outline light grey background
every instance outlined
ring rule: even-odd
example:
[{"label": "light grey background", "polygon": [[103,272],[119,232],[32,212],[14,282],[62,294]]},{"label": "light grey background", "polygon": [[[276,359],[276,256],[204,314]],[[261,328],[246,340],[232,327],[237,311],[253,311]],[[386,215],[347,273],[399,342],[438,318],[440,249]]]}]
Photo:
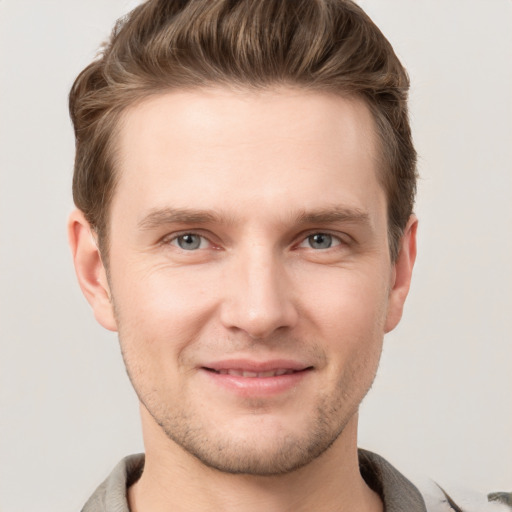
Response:
[{"label": "light grey background", "polygon": [[[394,45],[412,77],[411,111],[421,175],[417,212],[420,218],[419,255],[411,293],[402,325],[388,337],[376,385],[362,407],[360,444],[381,453],[410,476],[428,475],[445,484],[453,483],[481,491],[512,490],[512,343],[512,3],[507,0],[368,0],[360,1]],[[124,0],[0,0],[0,512],[61,512],[80,509],[89,494],[123,455],[142,450],[137,402],[125,375],[115,336],[96,325],[75,281],[65,233],[66,218],[72,207],[70,188],[74,146],[66,104],[68,91],[76,74],[91,60],[100,41],[106,37],[114,20],[135,3]]]}]

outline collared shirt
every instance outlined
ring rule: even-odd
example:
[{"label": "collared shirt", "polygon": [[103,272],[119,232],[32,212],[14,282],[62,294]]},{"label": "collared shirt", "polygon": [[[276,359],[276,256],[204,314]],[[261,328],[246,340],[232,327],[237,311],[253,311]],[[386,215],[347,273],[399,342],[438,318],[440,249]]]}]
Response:
[{"label": "collared shirt", "polygon": [[[384,459],[378,455],[368,451],[359,449],[359,461],[361,474],[369,487],[379,494],[384,504],[384,512],[427,512],[423,497],[416,487]],[[127,488],[140,478],[144,467],[144,454],[129,456],[120,461],[109,476],[98,488],[85,505],[81,512],[129,512],[127,497]]]}]

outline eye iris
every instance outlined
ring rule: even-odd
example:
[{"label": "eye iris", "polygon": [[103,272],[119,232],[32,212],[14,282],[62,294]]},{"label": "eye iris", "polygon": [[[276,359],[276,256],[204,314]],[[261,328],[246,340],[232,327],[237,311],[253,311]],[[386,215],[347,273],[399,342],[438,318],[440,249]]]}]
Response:
[{"label": "eye iris", "polygon": [[309,238],[309,242],[312,248],[319,249],[326,249],[331,247],[332,243],[332,239],[331,235],[326,234],[322,233],[318,233],[310,236]]},{"label": "eye iris", "polygon": [[199,248],[201,243],[201,239],[200,236],[192,234],[186,234],[177,238],[177,242],[180,248],[187,250],[193,250]]}]

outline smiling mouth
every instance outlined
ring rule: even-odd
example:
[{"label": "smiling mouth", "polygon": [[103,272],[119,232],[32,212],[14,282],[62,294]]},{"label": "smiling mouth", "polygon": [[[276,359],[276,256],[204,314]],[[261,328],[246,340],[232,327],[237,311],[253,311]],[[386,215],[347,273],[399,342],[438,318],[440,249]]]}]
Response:
[{"label": "smiling mouth", "polygon": [[305,368],[300,370],[286,369],[276,369],[265,371],[258,372],[239,369],[221,369],[217,370],[210,368],[203,367],[204,369],[213,373],[221,375],[228,375],[240,377],[251,378],[265,378],[276,377],[298,373],[304,372],[308,370],[312,369],[312,367]]}]

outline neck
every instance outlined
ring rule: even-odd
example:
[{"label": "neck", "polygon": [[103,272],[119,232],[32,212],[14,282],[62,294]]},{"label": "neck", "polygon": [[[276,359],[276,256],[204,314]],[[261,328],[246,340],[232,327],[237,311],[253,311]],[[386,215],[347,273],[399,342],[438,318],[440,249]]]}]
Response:
[{"label": "neck", "polygon": [[157,424],[143,416],[144,437],[146,448],[146,458],[143,476],[127,491],[131,512],[185,512],[203,512],[220,509],[225,512],[254,512],[262,510],[270,512],[302,512],[314,510],[318,512],[347,511],[382,512],[383,508],[380,499],[366,484],[360,475],[357,451],[357,414],[352,418],[342,433],[329,449],[309,464],[288,474],[273,476],[259,476],[239,474],[228,474],[208,467],[166,437]]}]

